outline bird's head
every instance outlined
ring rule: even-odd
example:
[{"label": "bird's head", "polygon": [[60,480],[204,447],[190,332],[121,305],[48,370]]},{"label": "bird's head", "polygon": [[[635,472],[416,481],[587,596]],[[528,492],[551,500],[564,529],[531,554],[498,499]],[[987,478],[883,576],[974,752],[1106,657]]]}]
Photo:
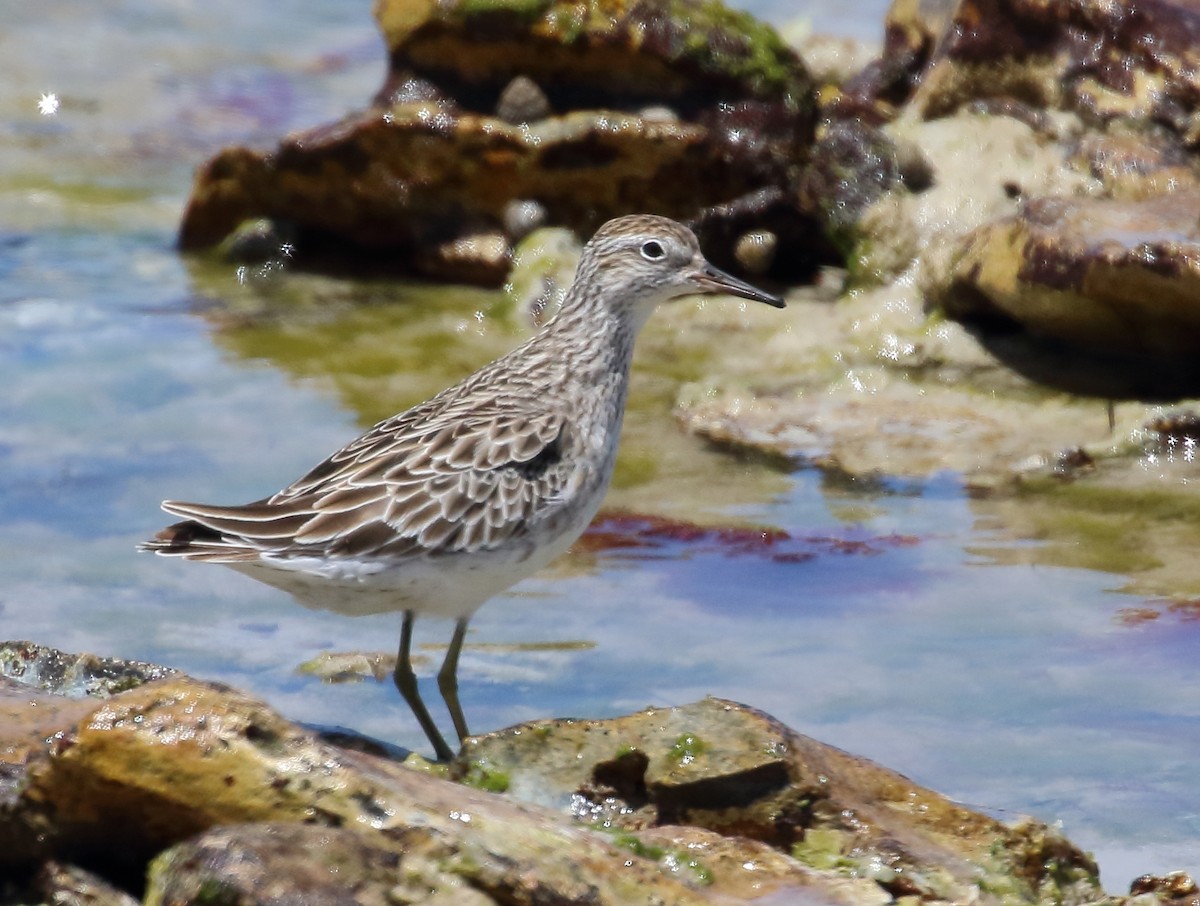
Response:
[{"label": "bird's head", "polygon": [[713,266],[704,256],[692,230],[670,219],[652,215],[628,215],[611,220],[602,226],[584,248],[576,283],[586,282],[588,291],[615,305],[625,306],[638,328],[660,303],[687,296],[705,294],[727,294],[783,308],[784,301]]}]

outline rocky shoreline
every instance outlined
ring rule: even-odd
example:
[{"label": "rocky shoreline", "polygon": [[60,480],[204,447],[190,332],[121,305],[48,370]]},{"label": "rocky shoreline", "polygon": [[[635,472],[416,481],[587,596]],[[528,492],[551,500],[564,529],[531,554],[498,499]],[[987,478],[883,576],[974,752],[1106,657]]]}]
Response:
[{"label": "rocky shoreline", "polygon": [[[26,642],[0,644],[0,746],[4,794],[0,810],[0,893],[4,902],[122,904],[309,903],[534,904],[801,902],[879,906],[890,902],[1120,904],[1136,899],[1104,895],[1095,863],[1053,828],[1027,818],[1008,825],[957,804],[885,768],[797,733],[750,707],[716,699],[649,710],[610,720],[544,720],[472,738],[450,765],[434,765],[414,754],[398,763],[360,739],[350,748],[294,724],[248,695],[153,665],[65,653]],[[1198,890],[1186,875],[1138,879],[1137,902],[1189,903]]]}]

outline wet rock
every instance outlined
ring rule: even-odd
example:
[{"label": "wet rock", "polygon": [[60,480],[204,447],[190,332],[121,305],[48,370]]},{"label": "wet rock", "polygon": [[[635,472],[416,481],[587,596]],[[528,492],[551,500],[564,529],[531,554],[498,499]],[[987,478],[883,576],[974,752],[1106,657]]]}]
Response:
[{"label": "wet rock", "polygon": [[288,224],[284,224],[265,218],[259,218],[242,223],[219,245],[217,252],[222,259],[234,263],[259,264],[281,256],[290,257],[295,241],[295,230]]},{"label": "wet rock", "polygon": [[1177,447],[1185,451],[1195,451],[1200,443],[1200,415],[1191,410],[1167,413],[1155,417],[1145,427],[1157,436],[1159,445],[1164,451]]},{"label": "wet rock", "polygon": [[472,885],[454,866],[462,858],[451,845],[430,829],[411,830],[392,840],[381,836],[372,840],[352,830],[291,824],[257,824],[217,828],[170,849],[155,859],[149,871],[147,902],[177,904],[302,902],[306,904],[376,904],[394,902],[409,904],[461,903],[465,906],[487,906],[498,901]]},{"label": "wet rock", "polygon": [[1184,149],[1178,142],[1167,136],[1125,132],[1121,133],[1087,133],[1081,137],[1074,151],[1074,159],[1102,183],[1108,195],[1121,199],[1143,199],[1179,191],[1200,191],[1200,158]]},{"label": "wet rock", "polygon": [[734,256],[745,271],[749,273],[759,275],[767,273],[770,269],[778,248],[778,237],[769,231],[759,230],[743,234],[737,241],[734,250]]},{"label": "wet rock", "polygon": [[631,848],[656,857],[660,865],[676,876],[704,878],[706,892],[738,901],[766,898],[767,902],[843,904],[847,906],[883,906],[893,899],[871,879],[851,875],[831,876],[767,844],[744,838],[733,838],[699,828],[671,825],[639,830],[636,836],[616,834],[618,841],[624,840]]},{"label": "wet rock", "polygon": [[654,709],[607,721],[540,721],[469,740],[458,769],[472,768],[481,776],[504,777],[507,796],[569,812],[596,825],[630,831],[681,824],[770,844],[811,868],[826,869],[854,864],[853,875],[870,878],[883,893],[969,901],[1000,879],[1022,900],[1053,887],[1068,901],[1081,902],[1101,896],[1094,863],[1047,827],[1030,822],[1011,828],[962,808],[888,770],[802,736],[750,708],[712,698],[684,707]]},{"label": "wet rock", "polygon": [[45,903],[55,906],[136,906],[140,901],[116,887],[98,875],[77,866],[51,861],[44,865],[35,884]]},{"label": "wet rock", "polygon": [[1095,403],[1090,426],[1079,411],[1061,402],[1041,401],[1040,405],[983,397],[966,388],[957,389],[932,382],[910,381],[883,368],[857,368],[848,371],[845,381],[816,394],[765,396],[750,400],[734,393],[682,401],[677,414],[688,429],[725,448],[764,450],[780,456],[788,455],[832,473],[864,478],[875,476],[926,477],[943,472],[961,473],[967,481],[996,480],[1053,468],[1060,450],[1078,447],[1083,440],[1101,446],[1106,435],[1102,405]]},{"label": "wet rock", "polygon": [[1133,897],[1145,894],[1154,894],[1158,902],[1166,904],[1177,902],[1182,903],[1200,894],[1200,888],[1188,873],[1182,872],[1174,872],[1165,876],[1142,875],[1131,882],[1130,893]]},{"label": "wet rock", "polygon": [[1193,369],[1200,343],[1200,193],[1177,193],[1138,201],[1039,199],[1028,202],[1017,215],[988,224],[966,238],[949,286],[935,299],[949,315],[962,319],[1004,320],[1036,336],[1055,339],[1082,349],[1136,359],[1152,359],[1160,369],[1175,359],[1183,373]]},{"label": "wet rock", "polygon": [[142,662],[100,657],[90,654],[74,655],[26,641],[0,642],[0,677],[10,684],[71,699],[88,697],[104,698],[154,680],[176,675],[173,669]]},{"label": "wet rock", "polygon": [[[712,0],[656,0],[627,7],[612,0],[593,0],[586,8],[550,0],[416,5],[402,0],[379,3],[376,12],[390,49],[391,72],[373,107],[328,126],[290,137],[269,155],[234,147],[201,167],[179,234],[182,247],[193,250],[219,243],[245,219],[265,217],[295,223],[305,250],[376,250],[396,267],[441,279],[499,284],[508,268],[507,250],[493,240],[506,232],[506,212],[514,201],[536,201],[548,222],[586,235],[613,215],[646,210],[684,219],[767,186],[789,187],[805,154],[814,123],[810,81],[802,63],[771,29]],[[647,109],[669,109],[668,117],[648,114]],[[792,220],[803,219],[792,202]],[[780,239],[793,241],[795,228]]]},{"label": "wet rock", "polygon": [[[925,117],[938,117],[976,99],[1012,97],[1039,107],[1073,111],[1096,126],[1119,122],[1143,129],[1151,123],[1164,123],[1191,147],[1200,140],[1200,10],[1185,0],[1153,0],[1149,2],[1081,0],[1050,5],[1036,0],[960,0],[943,29],[944,3],[925,24],[924,34],[938,33],[936,47],[911,102]],[[918,4],[896,4],[910,10]]]},{"label": "wet rock", "polygon": [[857,239],[857,227],[864,212],[885,193],[900,184],[900,172],[895,145],[879,128],[848,120],[833,123],[823,131],[813,149],[812,158],[801,182],[800,192],[806,208],[820,212],[823,219],[825,232],[844,253],[849,254]]},{"label": "wet rock", "polygon": [[[12,719],[0,720],[0,765],[24,767],[23,781],[0,796],[0,871],[54,902],[130,906],[114,876],[134,885],[147,866],[146,903],[466,903],[692,904],[754,900],[881,906],[906,896],[951,903],[1089,903],[1103,900],[1093,863],[1056,832],[1031,820],[1008,826],[963,808],[877,765],[802,736],[751,708],[715,699],[603,721],[542,721],[472,739],[452,768],[467,786],[389,760],[328,745],[241,693],[175,675],[101,699],[76,699],[32,740]],[[38,713],[56,696],[23,685],[21,709]],[[86,871],[52,861],[69,852],[91,867]],[[1155,889],[1182,892],[1184,882],[1166,878]],[[45,657],[82,661],[46,649]]]},{"label": "wet rock", "polygon": [[[0,722],[0,766],[22,769],[21,782],[6,786],[0,801],[0,869],[10,873],[68,852],[127,877],[157,853],[219,825],[275,823],[351,828],[365,843],[345,843],[349,857],[374,872],[387,862],[391,844],[431,840],[443,865],[504,902],[627,903],[635,895],[682,903],[704,901],[686,886],[662,874],[651,860],[636,858],[600,835],[584,834],[549,812],[503,800],[381,759],[329,746],[250,698],[223,687],[176,676],[145,684],[105,700],[77,700],[53,722],[42,716],[36,734],[18,716],[51,711],[52,695],[28,689],[21,701],[0,697],[0,704],[13,706]],[[254,866],[271,862],[260,854],[226,863],[235,876],[241,864],[253,877],[267,877]],[[155,885],[173,890],[171,868],[180,862],[169,857],[156,864]],[[269,832],[256,838],[271,854],[281,835]],[[189,851],[202,863],[213,847]]]},{"label": "wet rock", "polygon": [[512,124],[518,124],[532,122],[548,117],[552,112],[549,100],[536,82],[523,75],[518,75],[505,87],[497,101],[496,116]]},{"label": "wet rock", "polygon": [[353,652],[326,652],[300,665],[299,672],[319,677],[323,682],[334,684],[348,682],[357,682],[372,677],[377,683],[390,679],[395,666],[395,659],[393,655],[376,652]]}]

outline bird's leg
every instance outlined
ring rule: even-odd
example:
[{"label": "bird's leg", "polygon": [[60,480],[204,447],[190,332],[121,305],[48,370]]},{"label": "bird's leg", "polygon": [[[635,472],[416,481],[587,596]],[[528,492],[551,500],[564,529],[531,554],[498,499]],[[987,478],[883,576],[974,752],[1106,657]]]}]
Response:
[{"label": "bird's leg", "polygon": [[464,742],[470,734],[459,702],[457,674],[458,662],[468,623],[467,617],[458,620],[445,658],[438,674],[438,685],[447,706],[460,742]]},{"label": "bird's leg", "polygon": [[416,677],[411,665],[410,653],[414,612],[410,610],[404,612],[399,649],[393,677],[395,685],[415,716],[433,747],[438,761],[450,761],[454,756],[437,727],[420,696]]}]

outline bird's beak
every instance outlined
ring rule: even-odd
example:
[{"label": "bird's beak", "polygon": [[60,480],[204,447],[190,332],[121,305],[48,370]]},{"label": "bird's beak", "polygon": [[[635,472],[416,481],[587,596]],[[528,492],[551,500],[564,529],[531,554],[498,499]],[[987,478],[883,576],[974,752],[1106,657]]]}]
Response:
[{"label": "bird's beak", "polygon": [[777,308],[785,308],[785,303],[782,298],[759,289],[719,269],[705,261],[691,279],[699,291],[706,293],[723,293],[764,303]]}]

